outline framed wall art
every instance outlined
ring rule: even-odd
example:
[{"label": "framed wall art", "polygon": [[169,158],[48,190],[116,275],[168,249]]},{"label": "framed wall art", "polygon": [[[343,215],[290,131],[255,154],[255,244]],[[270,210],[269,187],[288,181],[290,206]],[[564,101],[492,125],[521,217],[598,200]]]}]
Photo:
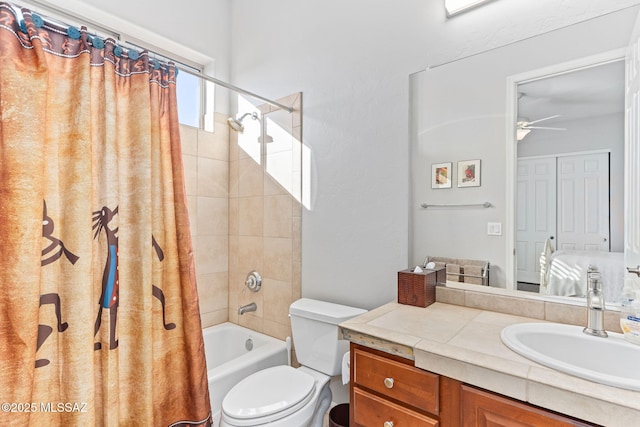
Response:
[{"label": "framed wall art", "polygon": [[458,161],[458,174],[457,187],[480,187],[480,176],[481,172],[480,165],[480,160],[469,160],[465,161]]},{"label": "framed wall art", "polygon": [[432,170],[431,187],[436,189],[445,188],[452,188],[452,162],[447,162],[443,163],[432,164]]}]

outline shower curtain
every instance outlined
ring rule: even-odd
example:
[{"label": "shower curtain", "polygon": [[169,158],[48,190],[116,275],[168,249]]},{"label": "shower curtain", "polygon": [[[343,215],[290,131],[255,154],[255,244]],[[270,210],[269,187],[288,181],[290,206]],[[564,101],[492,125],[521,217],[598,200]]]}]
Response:
[{"label": "shower curtain", "polygon": [[185,195],[176,105],[175,67],[155,61],[144,52],[123,49],[112,40],[89,36],[85,29],[53,25],[25,9],[15,12],[8,3],[0,3],[0,392],[1,426],[210,426],[209,396]]}]

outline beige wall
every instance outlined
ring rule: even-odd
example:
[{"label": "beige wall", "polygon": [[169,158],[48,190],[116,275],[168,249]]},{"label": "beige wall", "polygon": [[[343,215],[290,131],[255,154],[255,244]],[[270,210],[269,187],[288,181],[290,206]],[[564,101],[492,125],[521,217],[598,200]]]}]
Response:
[{"label": "beige wall", "polygon": [[[300,269],[301,225],[301,93],[278,100],[295,108],[293,115],[268,106],[259,108],[266,124],[278,128],[270,132],[276,137],[276,143],[266,144],[263,152],[255,155],[256,146],[249,146],[253,153],[248,153],[239,144],[238,134],[227,127],[226,116],[216,114],[215,133],[210,133],[186,126],[181,126],[184,166],[195,257],[202,326],[211,326],[228,320],[281,339],[291,334],[288,313],[289,304],[301,296]],[[257,270],[263,278],[262,289],[256,293],[250,292],[244,284],[247,273]],[[256,312],[238,315],[238,307],[255,301],[258,307]],[[246,131],[242,138],[249,138]]]}]

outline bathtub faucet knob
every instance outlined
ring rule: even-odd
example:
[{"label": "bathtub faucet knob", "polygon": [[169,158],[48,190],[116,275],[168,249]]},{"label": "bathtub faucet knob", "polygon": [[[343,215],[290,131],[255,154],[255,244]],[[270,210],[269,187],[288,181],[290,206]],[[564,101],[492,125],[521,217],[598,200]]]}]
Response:
[{"label": "bathtub faucet knob", "polygon": [[260,275],[257,271],[251,271],[247,276],[246,280],[245,281],[245,285],[253,292],[257,292],[261,289],[262,279]]}]

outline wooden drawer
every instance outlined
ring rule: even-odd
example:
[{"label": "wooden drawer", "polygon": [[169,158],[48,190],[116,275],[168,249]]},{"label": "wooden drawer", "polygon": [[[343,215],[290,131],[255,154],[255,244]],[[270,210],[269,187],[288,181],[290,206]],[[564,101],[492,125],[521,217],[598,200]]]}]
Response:
[{"label": "wooden drawer", "polygon": [[354,384],[364,387],[385,396],[415,407],[435,415],[439,414],[439,376],[414,367],[410,365],[392,360],[355,348],[353,354],[353,380]]},{"label": "wooden drawer", "polygon": [[439,421],[391,402],[372,394],[358,388],[353,389],[354,421],[357,425],[369,427],[402,427],[406,426],[415,427],[439,427]]}]

